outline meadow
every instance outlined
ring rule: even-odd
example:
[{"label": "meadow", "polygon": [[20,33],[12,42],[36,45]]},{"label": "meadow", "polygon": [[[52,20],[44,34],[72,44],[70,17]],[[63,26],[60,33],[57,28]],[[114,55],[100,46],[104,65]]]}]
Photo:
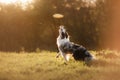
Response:
[{"label": "meadow", "polygon": [[44,51],[28,53],[29,52],[19,52],[21,53],[13,52],[0,52],[0,80],[119,80],[120,76],[120,53],[116,51],[104,50],[100,50],[102,51],[89,51],[96,56],[96,60],[93,61],[88,64],[90,65],[86,65],[84,62],[80,61],[75,61],[75,60],[71,58],[70,62],[69,62],[66,64],[64,64],[64,60],[60,57],[61,58],[56,58],[56,52]]}]

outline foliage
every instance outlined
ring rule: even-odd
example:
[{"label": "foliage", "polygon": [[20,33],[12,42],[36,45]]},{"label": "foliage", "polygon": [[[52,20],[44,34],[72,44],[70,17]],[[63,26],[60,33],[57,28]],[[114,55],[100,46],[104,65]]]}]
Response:
[{"label": "foliage", "polygon": [[[70,34],[72,41],[75,41],[73,42],[78,43],[85,46],[90,49],[97,49],[102,43],[101,34],[105,28],[106,22],[105,22],[107,17],[106,14],[106,8],[104,5],[106,4],[102,1],[104,0],[98,0],[93,4],[90,2],[84,2],[84,0],[48,0],[35,0],[34,4],[31,6],[35,6],[31,9],[23,10],[18,6],[19,7],[14,7],[14,5],[9,5],[5,6],[0,4],[0,42],[1,42],[0,46],[0,50],[5,51],[20,51],[22,46],[23,47],[24,47],[26,51],[35,51],[36,48],[51,50],[56,50],[56,38],[58,34],[58,28],[56,28],[60,25],[65,25],[69,34]],[[55,14],[58,13],[64,15],[64,18],[60,19],[57,19],[53,18],[54,13]]]}]

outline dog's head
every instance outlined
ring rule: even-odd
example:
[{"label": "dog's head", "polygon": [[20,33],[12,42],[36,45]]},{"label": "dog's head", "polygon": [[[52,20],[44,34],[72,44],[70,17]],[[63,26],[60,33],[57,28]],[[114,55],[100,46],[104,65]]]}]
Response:
[{"label": "dog's head", "polygon": [[65,29],[64,26],[60,26],[59,29],[59,36],[62,38],[60,39],[68,38],[68,34]]}]

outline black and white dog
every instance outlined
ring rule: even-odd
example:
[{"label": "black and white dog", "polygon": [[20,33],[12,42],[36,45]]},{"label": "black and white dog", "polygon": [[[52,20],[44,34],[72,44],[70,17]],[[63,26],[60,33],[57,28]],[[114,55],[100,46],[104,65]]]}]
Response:
[{"label": "black and white dog", "polygon": [[67,54],[69,50],[66,49],[69,49],[70,45],[70,43],[69,36],[64,27],[65,26],[60,26],[59,31],[59,36],[57,38],[57,45],[59,52],[57,56],[58,58],[60,54],[61,56],[62,54],[62,57],[66,60],[64,61],[69,61],[69,56]]},{"label": "black and white dog", "polygon": [[88,51],[85,47],[81,46],[82,45],[75,44],[72,42],[70,42],[69,36],[64,27],[65,26],[60,26],[59,31],[59,35],[57,39],[57,44],[59,52],[57,56],[58,58],[59,55],[63,55],[61,56],[66,60],[64,61],[69,61],[70,55],[69,57],[68,53],[72,54],[73,58],[76,60],[89,61],[93,59],[93,57]]}]

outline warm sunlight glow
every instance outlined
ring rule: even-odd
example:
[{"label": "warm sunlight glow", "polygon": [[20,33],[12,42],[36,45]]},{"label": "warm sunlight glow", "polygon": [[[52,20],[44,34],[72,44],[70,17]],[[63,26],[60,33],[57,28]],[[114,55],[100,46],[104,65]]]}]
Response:
[{"label": "warm sunlight glow", "polygon": [[95,7],[96,5],[97,0],[82,0],[85,4],[86,2],[86,6],[91,6]]},{"label": "warm sunlight glow", "polygon": [[94,3],[98,0],[82,0],[83,2]]},{"label": "warm sunlight glow", "polygon": [[7,4],[15,3],[17,0],[0,0],[0,3]]},{"label": "warm sunlight glow", "polygon": [[33,0],[0,0],[0,4],[8,5],[13,4],[13,5],[22,6],[20,7],[24,10],[27,10],[25,9],[29,6],[33,8],[34,7],[30,5],[33,3]]},{"label": "warm sunlight glow", "polygon": [[19,0],[19,2],[23,10],[26,10],[27,6],[31,4],[33,1],[34,0]]}]

